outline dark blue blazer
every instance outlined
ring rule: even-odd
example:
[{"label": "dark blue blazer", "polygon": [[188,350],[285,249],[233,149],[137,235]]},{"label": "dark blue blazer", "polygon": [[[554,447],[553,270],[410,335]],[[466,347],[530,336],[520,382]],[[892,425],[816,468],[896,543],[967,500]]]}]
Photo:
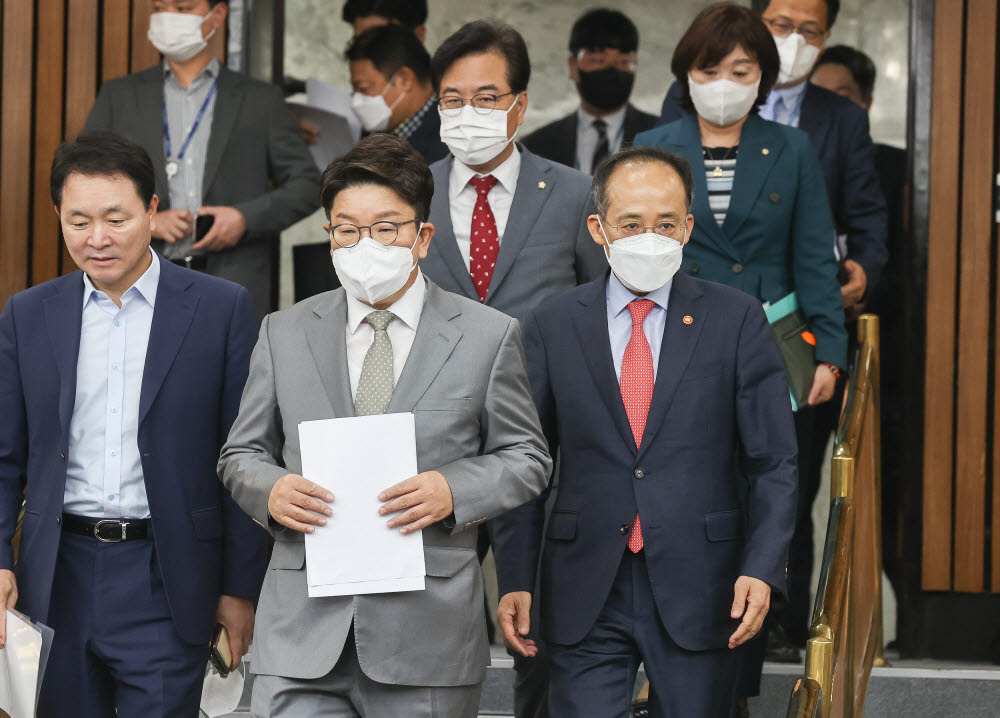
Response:
[{"label": "dark blue blazer", "polygon": [[[867,276],[869,289],[878,284],[882,270],[888,259],[888,212],[876,168],[876,152],[870,134],[868,117],[864,110],[849,100],[809,82],[804,94],[798,128],[807,133],[819,156],[837,232],[847,235],[847,257],[861,264]],[[677,103],[683,93],[679,85],[674,81],[664,100],[659,125],[669,124],[686,114]]]},{"label": "dark blue blazer", "polygon": [[637,135],[635,144],[659,147],[685,156],[691,165],[695,182],[694,225],[690,242],[684,248],[683,270],[698,277],[732,286],[765,301],[774,302],[795,290],[810,329],[816,337],[816,359],[847,367],[847,340],[834,251],[834,231],[817,156],[804,132],[751,115],[743,126],[729,210],[721,228],[710,207],[701,139],[695,115],[689,113],[676,122]]},{"label": "dark blue blazer", "polygon": [[634,442],[615,374],[606,315],[606,276],[544,302],[526,321],[523,338],[533,396],[551,452],[561,451],[560,486],[544,539],[544,496],[492,521],[500,592],[535,591],[535,572],[541,550],[541,628],[544,639],[560,644],[576,644],[588,634],[606,601],[627,544],[628,530],[638,509],[641,516],[647,565],[660,616],[671,638],[685,650],[703,650],[724,647],[737,622],[729,618],[735,582],[740,575],[756,577],[784,591],[787,550],[794,529],[797,494],[796,441],[784,368],[759,301],[741,291],[679,274],[674,277],[651,406],[640,448]]},{"label": "dark blue blazer", "polygon": [[[219,594],[256,598],[266,569],[266,533],[239,509],[215,474],[219,453],[237,413],[257,332],[256,314],[248,291],[235,284],[160,261],[160,276],[141,387],[138,438],[156,548],[176,631],[191,644],[207,643],[211,638]],[[0,535],[0,568],[14,568],[10,543],[26,488],[25,513],[17,568],[18,608],[36,620],[46,621],[51,601],[74,601],[72,596],[53,596],[51,591],[61,533],[70,422],[74,408],[84,283],[78,271],[13,295],[0,316]]]}]

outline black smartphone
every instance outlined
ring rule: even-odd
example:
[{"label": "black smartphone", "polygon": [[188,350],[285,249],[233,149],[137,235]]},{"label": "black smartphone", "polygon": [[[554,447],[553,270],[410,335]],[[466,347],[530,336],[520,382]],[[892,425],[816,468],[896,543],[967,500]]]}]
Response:
[{"label": "black smartphone", "polygon": [[199,215],[196,217],[195,238],[195,242],[201,241],[207,234],[214,223],[214,215],[207,214],[205,215]]}]

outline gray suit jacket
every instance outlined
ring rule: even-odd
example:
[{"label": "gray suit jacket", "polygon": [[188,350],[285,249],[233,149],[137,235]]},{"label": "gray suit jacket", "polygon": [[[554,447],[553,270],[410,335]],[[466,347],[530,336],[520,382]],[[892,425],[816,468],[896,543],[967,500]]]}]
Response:
[{"label": "gray suit jacket", "polygon": [[[486,304],[522,321],[531,310],[545,299],[600,276],[608,268],[602,249],[592,239],[587,229],[587,217],[594,212],[590,196],[591,178],[586,174],[535,155],[519,144],[521,165],[513,202],[500,247],[496,266],[486,298]],[[435,187],[429,219],[435,228],[435,237],[421,266],[424,273],[444,289],[478,301],[478,295],[465,262],[456,243],[450,210],[449,179],[454,157],[450,156],[431,165]]]},{"label": "gray suit jacket", "polygon": [[[234,248],[208,255],[207,271],[249,288],[259,317],[270,311],[276,303],[272,291],[272,251],[281,231],[316,210],[319,205],[319,174],[278,87],[221,67],[203,179],[203,206],[232,206],[243,212],[248,228],[247,235]],[[169,209],[169,194],[165,166],[163,131],[163,65],[157,65],[143,71],[103,83],[84,129],[111,131],[131,139],[145,148],[153,160],[160,209]],[[164,244],[156,239],[154,247]]]},{"label": "gray suit jacket", "polygon": [[[369,677],[381,683],[428,686],[473,685],[483,680],[489,659],[483,615],[482,578],[475,550],[477,532],[469,529],[538,495],[546,484],[551,465],[530,392],[517,321],[476,303],[446,292],[428,281],[424,308],[409,355],[387,411],[415,413],[418,471],[438,470],[446,477],[454,498],[454,517],[423,530],[427,578],[425,591],[351,597],[307,598],[303,533],[275,530],[275,545],[259,603],[254,641],[254,672],[303,679],[325,676],[338,660],[353,620],[360,666]],[[264,319],[238,416],[219,461],[220,477],[239,505],[260,524],[269,526],[267,502],[272,487],[285,473],[301,473],[298,422],[353,415],[345,342],[346,302],[343,288],[301,302]]]}]

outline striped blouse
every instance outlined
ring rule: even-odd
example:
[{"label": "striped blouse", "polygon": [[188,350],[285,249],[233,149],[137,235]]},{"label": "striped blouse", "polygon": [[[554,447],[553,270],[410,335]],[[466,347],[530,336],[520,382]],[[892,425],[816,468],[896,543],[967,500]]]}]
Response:
[{"label": "striped blouse", "polygon": [[703,147],[703,151],[710,207],[719,226],[723,225],[729,207],[734,178],[738,152],[738,147],[718,148]]}]

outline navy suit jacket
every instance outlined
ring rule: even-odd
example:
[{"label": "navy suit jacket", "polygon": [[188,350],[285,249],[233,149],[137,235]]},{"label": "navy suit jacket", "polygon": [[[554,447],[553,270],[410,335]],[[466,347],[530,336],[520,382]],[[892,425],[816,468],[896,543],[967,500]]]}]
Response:
[{"label": "navy suit jacket", "polygon": [[[847,258],[857,261],[864,268],[870,289],[877,285],[883,268],[888,259],[888,214],[876,167],[876,151],[871,138],[867,113],[853,102],[809,82],[803,98],[798,128],[807,133],[819,157],[837,231],[847,236]],[[681,95],[680,87],[675,81],[669,90],[663,104],[659,125],[669,124],[686,114],[677,103]]]},{"label": "navy suit jacket", "polygon": [[[266,569],[266,534],[234,502],[215,473],[219,453],[237,413],[257,333],[256,316],[248,290],[229,282],[162,262],[140,394],[138,442],[159,563],[176,630],[190,644],[207,643],[211,638],[219,594],[256,598]],[[0,568],[14,569],[10,544],[25,490],[25,513],[17,568],[18,608],[36,620],[46,621],[51,601],[73,601],[72,596],[53,596],[51,591],[60,539],[71,419],[74,407],[84,285],[82,272],[78,271],[13,295],[0,316],[0,510]]]},{"label": "navy suit jacket", "polygon": [[559,644],[576,644],[588,634],[605,603],[627,544],[629,529],[637,510],[641,516],[647,566],[660,616],[671,638],[685,650],[723,648],[738,622],[729,618],[735,580],[742,575],[752,576],[784,591],[787,550],[794,529],[797,494],[796,439],[783,365],[759,301],[735,289],[677,274],[673,280],[652,402],[640,447],[636,448],[614,370],[606,312],[606,276],[543,303],[526,321],[523,337],[532,392],[552,455],[561,451],[560,488],[543,538],[545,495],[492,521],[500,592],[535,591],[535,571],[541,550],[541,626],[544,639]]},{"label": "navy suit jacket", "polygon": [[695,220],[690,242],[684,248],[683,270],[704,279],[727,284],[772,304],[794,290],[816,342],[816,359],[847,368],[847,340],[834,251],[834,229],[815,151],[802,131],[751,115],[743,128],[729,208],[723,225],[719,227],[709,204],[705,165],[696,116],[688,114],[672,124],[638,135],[634,144],[659,147],[683,155],[691,164],[695,185],[695,200],[691,211]]}]

